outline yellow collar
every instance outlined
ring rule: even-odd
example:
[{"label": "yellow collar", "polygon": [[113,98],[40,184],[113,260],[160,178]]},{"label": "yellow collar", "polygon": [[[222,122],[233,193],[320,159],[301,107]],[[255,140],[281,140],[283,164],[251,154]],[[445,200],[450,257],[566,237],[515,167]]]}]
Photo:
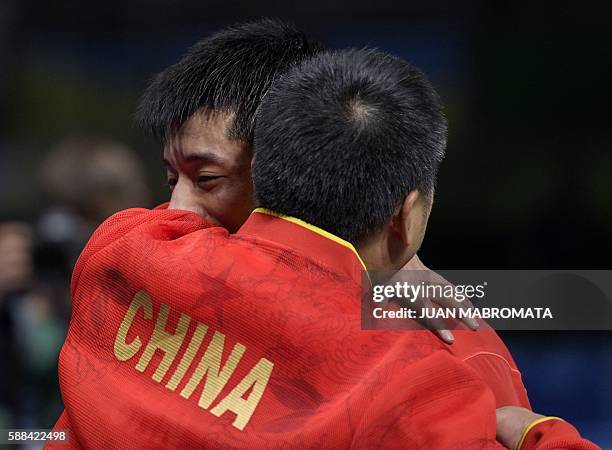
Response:
[{"label": "yellow collar", "polygon": [[347,248],[353,252],[363,267],[363,269],[367,271],[365,264],[353,245],[349,242],[335,235],[295,217],[280,214],[265,208],[256,208],[253,212],[265,214],[280,218],[303,227],[337,243]]}]

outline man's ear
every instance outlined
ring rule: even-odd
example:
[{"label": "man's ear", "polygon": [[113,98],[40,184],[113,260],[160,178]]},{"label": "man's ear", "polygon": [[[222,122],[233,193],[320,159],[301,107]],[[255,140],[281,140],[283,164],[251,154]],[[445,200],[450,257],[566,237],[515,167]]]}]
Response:
[{"label": "man's ear", "polygon": [[412,190],[405,198],[397,212],[394,216],[392,222],[392,228],[405,246],[409,246],[411,243],[411,236],[410,232],[412,227],[412,223],[411,219],[415,210],[415,205],[420,195],[419,190]]}]

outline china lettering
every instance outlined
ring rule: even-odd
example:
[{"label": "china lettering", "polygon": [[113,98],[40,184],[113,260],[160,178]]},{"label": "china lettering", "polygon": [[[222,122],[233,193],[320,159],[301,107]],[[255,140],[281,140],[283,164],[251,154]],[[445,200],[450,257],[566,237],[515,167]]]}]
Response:
[{"label": "china lettering", "polygon": [[[225,341],[225,335],[215,330],[212,338],[189,380],[179,394],[183,399],[189,399],[198,385],[205,379],[198,405],[207,411],[230,380],[246,349],[244,345],[236,343],[222,368],[221,362]],[[236,428],[243,431],[260,401],[272,373],[273,363],[262,357],[251,369],[235,386],[209,413],[219,417],[228,411],[235,413],[236,417],[232,424]],[[168,333],[165,329],[170,310],[168,305],[162,304],[151,336],[134,368],[143,373],[147,368],[155,352],[159,350],[165,354],[152,376],[153,380],[160,383],[169,369],[183,344],[191,318],[185,314],[181,314],[174,334]],[[144,344],[138,335],[131,342],[127,342],[128,331],[140,310],[146,321],[153,320],[153,302],[146,292],[140,291],[134,297],[117,332],[114,345],[114,354],[119,361],[128,361],[136,355]],[[208,330],[208,326],[198,322],[181,360],[165,387],[174,392],[191,366]],[[251,392],[247,398],[242,398],[247,392]]]}]

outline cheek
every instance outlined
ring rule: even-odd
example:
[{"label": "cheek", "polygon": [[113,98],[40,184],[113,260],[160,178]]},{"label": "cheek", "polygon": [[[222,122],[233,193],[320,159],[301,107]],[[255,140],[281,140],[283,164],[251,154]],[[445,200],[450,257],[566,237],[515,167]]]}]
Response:
[{"label": "cheek", "polygon": [[247,219],[253,209],[253,195],[252,186],[250,185],[234,186],[229,188],[214,199],[216,214],[220,221],[232,232],[236,231]]}]

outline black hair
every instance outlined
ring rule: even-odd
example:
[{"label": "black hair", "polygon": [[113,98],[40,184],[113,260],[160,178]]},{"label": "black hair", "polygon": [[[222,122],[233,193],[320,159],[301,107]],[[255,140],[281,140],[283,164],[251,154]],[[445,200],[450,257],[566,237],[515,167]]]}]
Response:
[{"label": "black hair", "polygon": [[233,114],[233,120],[228,132],[229,137],[252,144],[254,129],[254,116],[260,101],[276,77],[294,65],[322,50],[321,44],[311,40],[292,26],[276,19],[262,19],[258,21],[235,25],[218,32],[196,43],[179,62],[169,67],[155,77],[142,96],[136,114],[136,121],[139,126],[151,132],[164,142],[170,134],[197,112],[202,111],[207,114],[224,112]]},{"label": "black hair", "polygon": [[444,156],[447,136],[447,125],[437,93],[421,71],[399,58],[371,49],[351,50],[320,53],[292,70],[275,83],[260,105],[256,120],[253,178],[257,205],[304,220],[353,243],[358,243],[389,220],[410,191],[416,189],[428,196],[433,194],[437,169]]}]

